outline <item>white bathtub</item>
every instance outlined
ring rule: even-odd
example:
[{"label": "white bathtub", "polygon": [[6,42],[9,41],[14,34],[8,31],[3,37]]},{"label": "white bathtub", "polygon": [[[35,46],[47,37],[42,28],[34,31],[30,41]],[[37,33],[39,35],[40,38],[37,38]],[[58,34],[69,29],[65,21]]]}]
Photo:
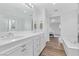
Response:
[{"label": "white bathtub", "polygon": [[66,55],[69,56],[79,56],[79,43],[73,43],[68,40],[63,40],[63,44],[65,51]]}]

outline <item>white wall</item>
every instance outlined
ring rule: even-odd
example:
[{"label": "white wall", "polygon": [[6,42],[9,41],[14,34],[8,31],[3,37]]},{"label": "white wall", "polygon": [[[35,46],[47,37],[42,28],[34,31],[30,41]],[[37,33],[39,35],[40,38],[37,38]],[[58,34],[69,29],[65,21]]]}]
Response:
[{"label": "white wall", "polygon": [[[65,12],[63,11],[61,18],[61,38],[65,40],[67,40],[73,42],[77,42],[77,22],[78,24],[77,17],[77,4],[72,4],[72,5],[69,9],[69,11],[64,10],[66,11]],[[64,7],[65,7],[65,6],[64,5]],[[75,7],[75,8],[74,9],[74,7]]]}]

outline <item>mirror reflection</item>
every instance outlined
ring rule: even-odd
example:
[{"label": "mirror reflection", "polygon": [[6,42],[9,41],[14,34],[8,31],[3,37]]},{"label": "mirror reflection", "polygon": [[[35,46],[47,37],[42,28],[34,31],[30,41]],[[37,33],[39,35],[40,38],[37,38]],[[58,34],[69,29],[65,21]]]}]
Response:
[{"label": "mirror reflection", "polygon": [[29,8],[25,6],[29,4],[19,3],[0,3],[0,32],[4,32],[15,31],[32,31],[32,26],[33,18],[32,17],[33,11],[31,7],[30,6]]}]

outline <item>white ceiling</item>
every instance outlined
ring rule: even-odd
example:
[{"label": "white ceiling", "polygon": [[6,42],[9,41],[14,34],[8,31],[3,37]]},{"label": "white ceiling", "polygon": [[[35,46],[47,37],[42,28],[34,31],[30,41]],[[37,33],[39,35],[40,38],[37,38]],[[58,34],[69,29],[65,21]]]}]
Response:
[{"label": "white ceiling", "polygon": [[[46,9],[46,12],[50,20],[51,17],[61,16],[65,13],[70,13],[74,11],[75,10],[76,12],[78,8],[78,4],[76,3],[56,3],[55,5],[52,3],[38,3],[33,5],[35,5],[35,6],[39,8],[39,9],[44,8]],[[61,20],[57,20],[58,24],[60,21]]]},{"label": "white ceiling", "polygon": [[[77,3],[56,3],[55,5],[52,3],[35,3],[34,5],[38,7],[39,8],[45,8],[49,14],[50,15],[57,13],[60,14],[63,12],[69,12],[77,9],[78,8],[77,4],[78,5]],[[57,12],[54,10],[59,10]]]},{"label": "white ceiling", "polygon": [[[37,7],[41,8],[45,8],[49,18],[50,20],[51,20],[53,19],[50,19],[52,16],[52,18],[57,16],[61,16],[65,13],[70,13],[74,11],[78,11],[78,4],[76,3],[58,3],[54,5],[53,3],[44,3],[42,4],[40,3],[35,5],[37,5]],[[57,18],[55,23],[60,23],[60,19],[58,20]],[[51,21],[50,21],[50,22],[51,22]]]}]

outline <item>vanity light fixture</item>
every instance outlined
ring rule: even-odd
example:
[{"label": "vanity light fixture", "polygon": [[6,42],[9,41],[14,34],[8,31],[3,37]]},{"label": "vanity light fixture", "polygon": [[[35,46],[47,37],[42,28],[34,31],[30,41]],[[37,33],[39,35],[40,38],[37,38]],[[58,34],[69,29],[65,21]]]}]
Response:
[{"label": "vanity light fixture", "polygon": [[29,8],[33,8],[34,6],[33,7],[32,3],[25,3],[25,7]]}]

